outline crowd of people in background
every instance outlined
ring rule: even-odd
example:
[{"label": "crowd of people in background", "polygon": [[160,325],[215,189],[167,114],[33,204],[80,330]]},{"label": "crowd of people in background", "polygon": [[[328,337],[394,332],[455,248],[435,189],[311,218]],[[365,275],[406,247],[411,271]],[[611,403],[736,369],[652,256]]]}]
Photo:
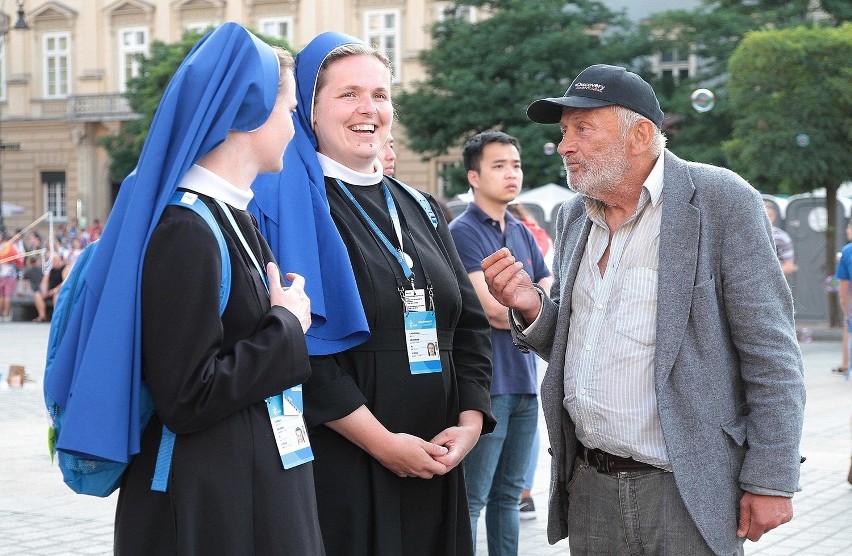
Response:
[{"label": "crowd of people in background", "polygon": [[99,238],[103,230],[99,219],[94,219],[90,225],[82,227],[77,219],[73,218],[66,224],[62,224],[54,228],[52,241],[43,235],[44,230],[36,229],[27,230],[19,229],[12,234],[3,231],[0,240],[0,322],[10,322],[12,318],[12,301],[15,297],[31,299],[38,314],[32,322],[49,322],[49,308],[55,299],[61,285],[85,247]]}]

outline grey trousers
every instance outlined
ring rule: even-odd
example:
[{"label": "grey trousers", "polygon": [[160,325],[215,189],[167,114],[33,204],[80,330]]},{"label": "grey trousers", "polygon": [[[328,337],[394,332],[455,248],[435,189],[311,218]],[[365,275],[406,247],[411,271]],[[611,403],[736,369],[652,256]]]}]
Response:
[{"label": "grey trousers", "polygon": [[[599,473],[578,458],[572,480],[568,488],[570,499],[568,511],[569,545],[572,556],[588,555],[641,556],[687,555],[696,556],[713,554],[689,515],[677,490],[672,473],[663,471],[633,472],[610,475]],[[737,554],[743,554],[742,543]]]}]

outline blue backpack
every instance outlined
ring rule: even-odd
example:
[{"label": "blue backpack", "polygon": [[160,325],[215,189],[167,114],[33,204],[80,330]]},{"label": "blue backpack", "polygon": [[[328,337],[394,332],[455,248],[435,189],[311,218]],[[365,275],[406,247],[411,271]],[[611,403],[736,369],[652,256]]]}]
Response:
[{"label": "blue backpack", "polygon": [[[129,463],[87,458],[54,448],[63,427],[64,408],[45,394],[45,400],[51,423],[48,433],[48,442],[52,461],[55,455],[65,483],[76,493],[105,497],[116,490]],[[45,371],[45,383],[53,371],[52,365],[75,305],[86,284],[86,269],[99,242],[95,241],[84,249],[73,266],[55,302],[48,343]],[[226,244],[220,228],[209,208],[194,195],[178,191],[171,198],[169,204],[188,208],[203,218],[210,227],[219,245],[222,263],[222,282],[220,286],[220,316],[224,311],[229,298],[231,277],[230,258]],[[154,475],[151,490],[166,492],[175,434],[164,426]],[[154,411],[154,405],[144,380],[140,397],[140,430],[144,430]]]}]

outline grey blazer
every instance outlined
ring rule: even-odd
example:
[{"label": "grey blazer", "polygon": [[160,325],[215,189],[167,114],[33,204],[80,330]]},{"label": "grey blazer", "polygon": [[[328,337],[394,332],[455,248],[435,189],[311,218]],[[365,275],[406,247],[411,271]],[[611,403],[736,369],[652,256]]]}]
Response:
[{"label": "grey blazer", "polygon": [[[687,509],[713,552],[732,555],[738,547],[736,533],[741,485],[791,493],[798,490],[800,458],[799,449],[805,396],[802,361],[795,334],[792,297],[777,260],[770,226],[759,193],[735,173],[722,168],[682,161],[666,149],[659,249],[657,339],[654,369],[658,409],[676,483]],[[548,539],[551,544],[566,537],[570,484],[576,453],[575,428],[563,406],[565,369],[570,370],[572,362],[565,360],[573,286],[591,226],[580,195],[564,204],[558,216],[554,278],[550,299],[545,298],[539,321],[528,336],[514,328],[517,345],[534,350],[549,362],[540,391],[552,453]]]}]

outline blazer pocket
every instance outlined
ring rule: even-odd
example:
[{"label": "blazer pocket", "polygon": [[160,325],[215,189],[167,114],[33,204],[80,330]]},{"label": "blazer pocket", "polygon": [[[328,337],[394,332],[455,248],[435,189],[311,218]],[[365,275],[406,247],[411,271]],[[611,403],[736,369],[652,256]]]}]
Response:
[{"label": "blazer pocket", "polygon": [[746,443],[747,426],[745,418],[739,416],[727,422],[722,424],[722,429],[735,444],[741,447],[745,445]]},{"label": "blazer pocket", "polygon": [[693,299],[702,299],[712,295],[715,299],[715,276],[711,276],[693,287]]},{"label": "blazer pocket", "polygon": [[718,365],[723,365],[724,361],[719,356],[726,351],[720,331],[724,329],[720,317],[721,310],[717,296],[714,276],[711,276],[693,287],[689,323],[693,327],[696,338],[696,348],[704,361]]}]

